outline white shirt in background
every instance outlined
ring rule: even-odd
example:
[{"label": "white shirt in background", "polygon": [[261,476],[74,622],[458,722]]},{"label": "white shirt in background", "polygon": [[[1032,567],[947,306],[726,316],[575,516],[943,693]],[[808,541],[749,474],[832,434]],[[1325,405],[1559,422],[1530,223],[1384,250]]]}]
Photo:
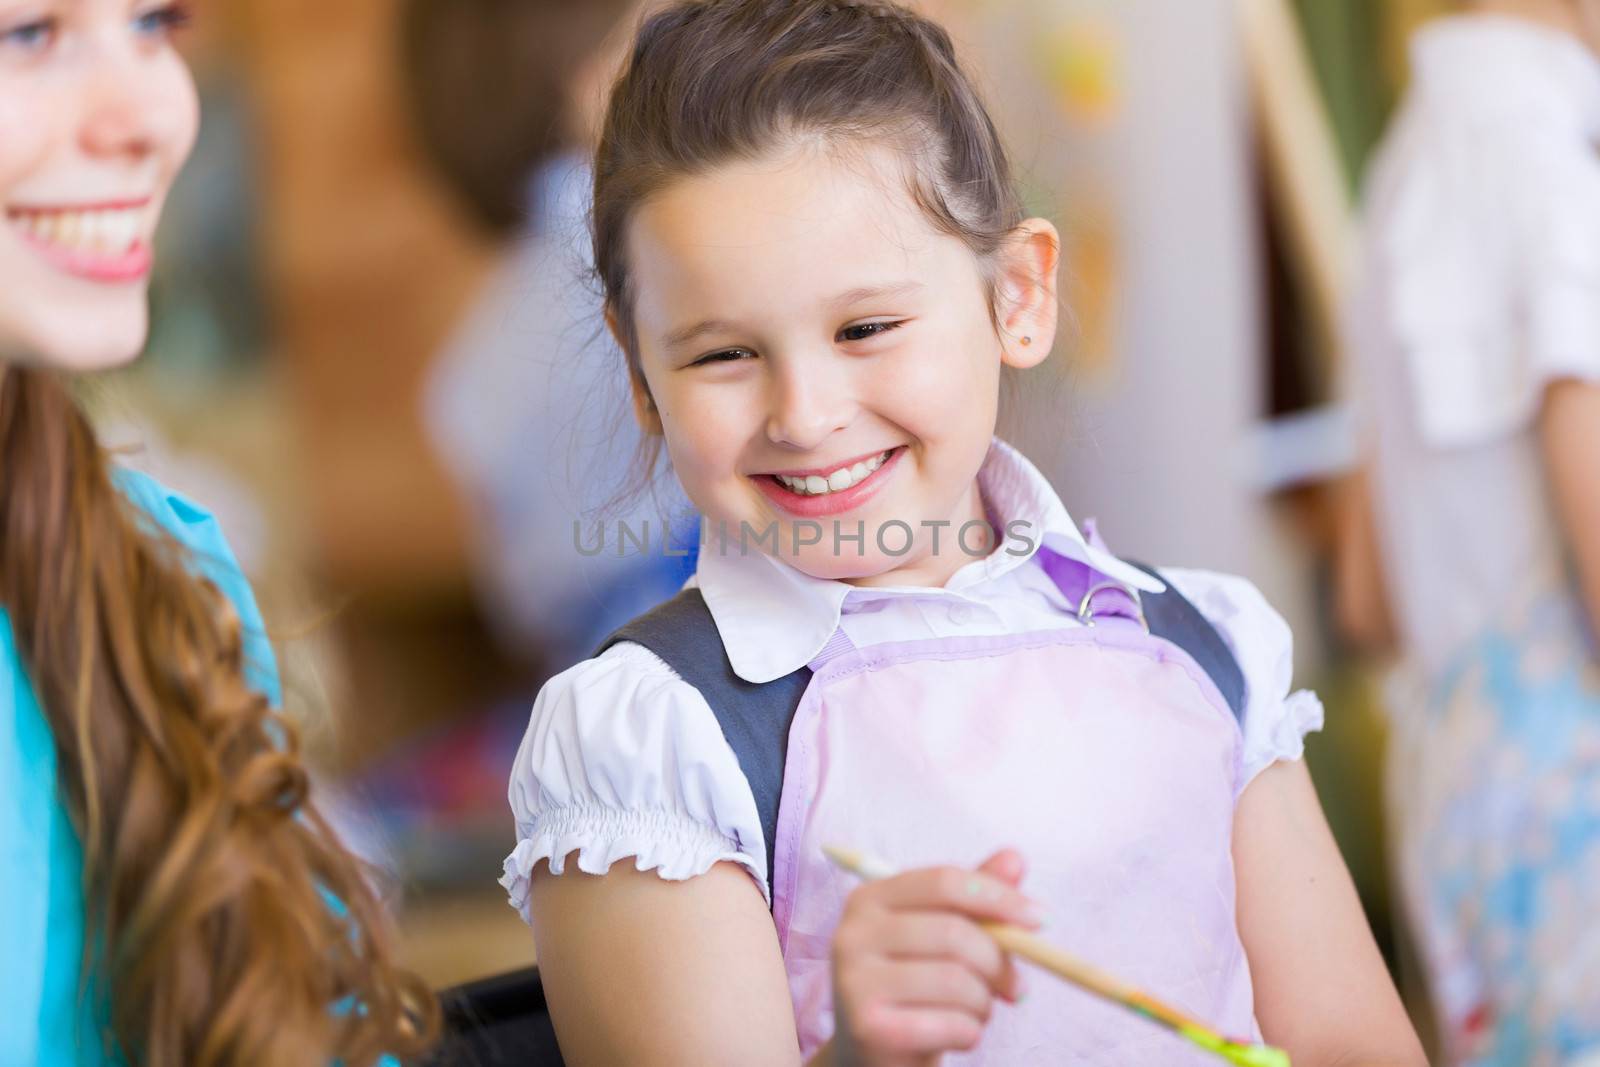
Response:
[{"label": "white shirt in background", "polygon": [[[605,328],[599,284],[593,277],[587,220],[593,178],[586,156],[570,154],[538,171],[531,184],[532,226],[518,241],[438,359],[424,398],[424,417],[433,443],[474,507],[479,597],[508,644],[539,648],[557,670],[587,655],[611,629],[675,593],[683,578],[681,565],[661,552],[660,516],[680,520],[690,509],[668,474],[647,493],[618,499],[634,472],[641,436],[632,412],[623,357]],[[597,525],[605,531],[607,548],[594,556],[574,547],[574,521],[581,523],[583,545],[594,545]],[[623,523],[642,539],[648,522],[648,551],[619,546],[617,530]]]},{"label": "white shirt in background", "polygon": [[1535,427],[1545,386],[1562,377],[1600,381],[1600,59],[1569,36],[1516,19],[1487,15],[1446,18],[1423,29],[1413,41],[1414,81],[1377,157],[1365,196],[1361,276],[1350,320],[1359,407],[1371,439],[1379,520],[1388,580],[1409,660],[1431,678],[1484,627],[1566,578],[1564,541],[1549,500]]}]

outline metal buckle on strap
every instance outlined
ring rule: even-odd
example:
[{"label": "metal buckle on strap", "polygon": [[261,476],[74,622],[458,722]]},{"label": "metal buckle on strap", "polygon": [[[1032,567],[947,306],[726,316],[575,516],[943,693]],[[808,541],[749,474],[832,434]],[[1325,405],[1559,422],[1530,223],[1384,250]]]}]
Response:
[{"label": "metal buckle on strap", "polygon": [[1150,632],[1149,624],[1144,612],[1142,602],[1137,592],[1122,582],[1110,580],[1094,584],[1084,593],[1077,611],[1077,617],[1085,626],[1093,627],[1095,614],[1093,608],[1093,598],[1101,591],[1117,590],[1126,594],[1133,603],[1137,620],[1146,633]]}]

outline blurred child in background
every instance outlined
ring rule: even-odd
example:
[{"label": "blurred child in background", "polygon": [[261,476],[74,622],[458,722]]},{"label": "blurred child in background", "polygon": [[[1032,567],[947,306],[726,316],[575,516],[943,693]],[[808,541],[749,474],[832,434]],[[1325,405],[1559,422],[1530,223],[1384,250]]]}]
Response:
[{"label": "blurred child in background", "polygon": [[1430,23],[1413,42],[1414,81],[1375,163],[1366,192],[1363,277],[1351,316],[1361,401],[1368,417],[1379,542],[1411,685],[1397,692],[1391,793],[1399,872],[1449,1062],[1555,1066],[1600,1053],[1600,679],[1593,636],[1600,604],[1600,0],[1481,0],[1470,13]]},{"label": "blurred child in background", "polygon": [[[586,223],[593,178],[590,161],[606,90],[640,0],[538,0],[510,5],[479,0],[414,0],[407,12],[408,65],[419,129],[441,171],[481,223],[512,240],[504,260],[440,357],[424,405],[432,438],[476,511],[478,586],[487,613],[515,652],[537,651],[555,671],[586,655],[609,629],[676,592],[692,569],[693,521],[677,533],[668,556],[661,543],[661,519],[684,518],[687,504],[668,479],[637,497],[625,491],[640,444],[623,385],[606,372],[617,359],[593,276]],[[619,552],[617,523],[642,535],[649,523],[648,546]],[[595,524],[603,524],[605,548],[590,556],[574,550],[575,522],[585,547],[600,543]],[[610,510],[605,506],[623,495],[633,502]]]}]

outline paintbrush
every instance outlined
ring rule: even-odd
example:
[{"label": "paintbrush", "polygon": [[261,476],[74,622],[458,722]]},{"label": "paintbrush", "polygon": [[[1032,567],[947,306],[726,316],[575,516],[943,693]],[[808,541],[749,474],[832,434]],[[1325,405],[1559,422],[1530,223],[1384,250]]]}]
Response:
[{"label": "paintbrush", "polygon": [[[1286,1052],[1267,1045],[1229,1038],[1150,995],[1120,981],[1018,927],[998,922],[979,922],[980,926],[1004,949],[1088,991],[1120,1005],[1172,1031],[1197,1046],[1241,1067],[1291,1067]],[[823,851],[833,864],[868,881],[895,876],[898,872],[883,862],[854,851],[823,845]]]}]

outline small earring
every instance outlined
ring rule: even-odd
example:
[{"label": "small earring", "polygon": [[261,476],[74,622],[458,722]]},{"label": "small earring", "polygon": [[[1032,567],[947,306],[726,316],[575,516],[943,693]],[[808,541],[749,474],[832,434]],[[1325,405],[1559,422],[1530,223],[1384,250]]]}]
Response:
[{"label": "small earring", "polygon": [[1023,346],[1030,346],[1032,342],[1031,336],[1025,336],[1020,339]]}]

